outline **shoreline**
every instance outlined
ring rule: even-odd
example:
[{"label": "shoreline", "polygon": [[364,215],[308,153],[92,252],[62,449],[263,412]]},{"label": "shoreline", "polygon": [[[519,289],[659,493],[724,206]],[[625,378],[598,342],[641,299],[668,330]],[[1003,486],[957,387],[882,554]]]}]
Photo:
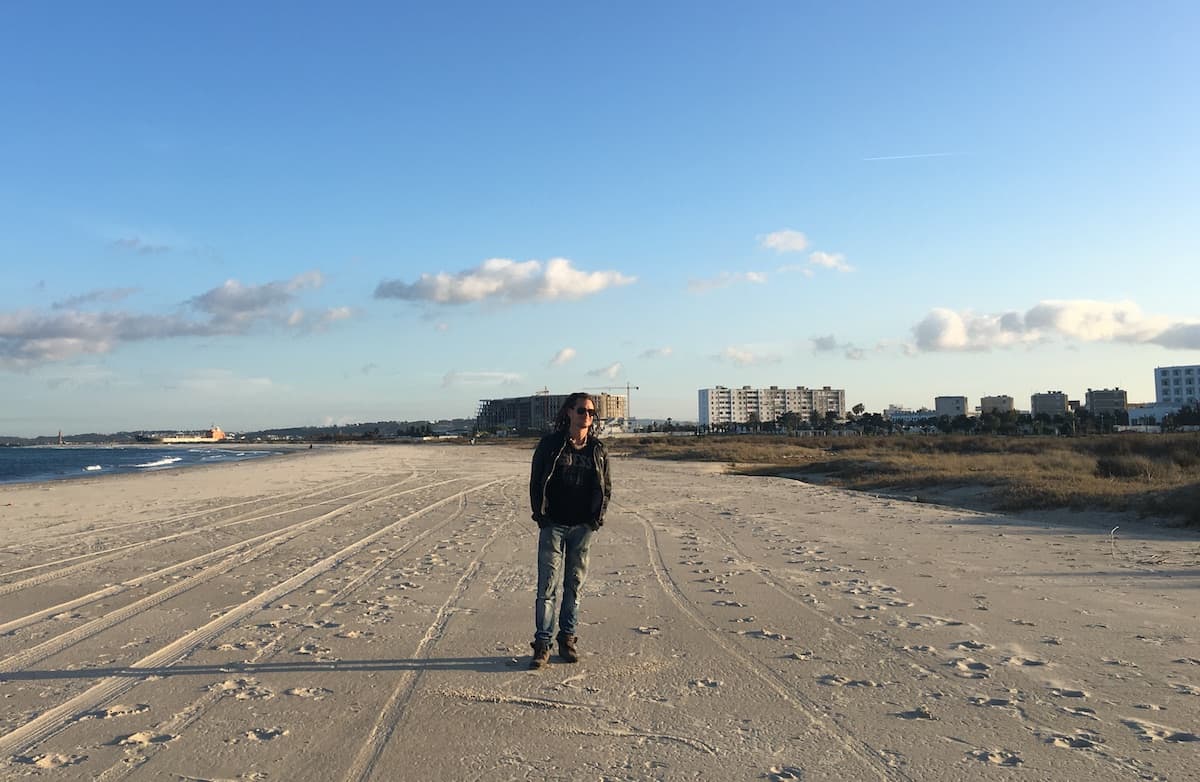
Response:
[{"label": "shoreline", "polygon": [[[200,461],[174,466],[146,467],[66,474],[58,473],[35,479],[0,480],[0,490],[28,486],[40,486],[48,484],[109,481],[122,477],[139,477],[150,474],[190,472],[197,469],[235,466],[264,459],[294,456],[312,450],[307,446],[273,446],[265,444],[255,444],[251,446],[213,445],[200,444],[205,450],[254,451],[271,451],[269,456],[227,461]],[[63,450],[90,451],[129,450],[147,451],[166,450],[192,450],[192,444],[176,445],[158,443],[154,444],[124,444],[108,446],[76,445],[51,445],[21,446],[11,449]]]}]

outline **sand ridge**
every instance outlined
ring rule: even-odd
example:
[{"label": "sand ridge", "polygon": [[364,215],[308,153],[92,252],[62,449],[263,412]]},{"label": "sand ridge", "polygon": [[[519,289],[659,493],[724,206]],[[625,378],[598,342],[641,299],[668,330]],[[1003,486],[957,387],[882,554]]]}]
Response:
[{"label": "sand ridge", "polygon": [[700,465],[615,458],[613,507],[594,548],[580,631],[582,661],[529,672],[536,527],[528,518],[528,453],[486,446],[384,446],[315,449],[307,454],[202,470],[7,488],[0,512],[0,776],[64,779],[807,779],[1193,779],[1200,744],[1200,654],[1196,654],[1200,540],[1191,535],[1079,515],[1011,517],[855,493],[783,479],[724,475]]}]

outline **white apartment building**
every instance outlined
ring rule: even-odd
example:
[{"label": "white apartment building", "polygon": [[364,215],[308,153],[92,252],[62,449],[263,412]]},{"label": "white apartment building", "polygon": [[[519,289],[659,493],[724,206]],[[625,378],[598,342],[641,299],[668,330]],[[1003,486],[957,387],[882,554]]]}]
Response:
[{"label": "white apartment building", "polygon": [[796,413],[806,421],[815,410],[822,418],[831,411],[840,419],[844,418],[846,410],[845,391],[827,386],[819,389],[802,387],[788,388],[771,387],[758,389],[747,386],[737,389],[719,386],[698,390],[698,424],[703,427],[726,424],[742,424],[756,420],[764,423],[777,421],[786,413]]},{"label": "white apartment building", "polygon": [[1177,409],[1185,404],[1196,405],[1200,400],[1200,365],[1182,365],[1178,366],[1158,367],[1154,370],[1157,405],[1175,405]]},{"label": "white apartment building", "polygon": [[934,398],[935,406],[935,412],[938,417],[947,416],[953,418],[958,416],[967,414],[967,397],[963,396],[940,396]]}]

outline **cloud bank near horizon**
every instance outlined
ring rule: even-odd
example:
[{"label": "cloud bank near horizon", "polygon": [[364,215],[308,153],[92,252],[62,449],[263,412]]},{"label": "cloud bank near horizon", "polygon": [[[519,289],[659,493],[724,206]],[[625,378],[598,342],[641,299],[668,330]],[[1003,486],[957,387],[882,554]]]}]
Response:
[{"label": "cloud bank near horizon", "polygon": [[925,352],[980,352],[1023,345],[1031,346],[1059,339],[1082,342],[1109,342],[1133,344],[1156,344],[1169,349],[1200,349],[1200,320],[1173,320],[1168,317],[1144,314],[1138,305],[1129,301],[1108,302],[1089,300],[1044,300],[1024,312],[1012,311],[996,314],[977,314],[970,311],[958,311],[936,307],[912,328],[917,350]]},{"label": "cloud bank near horizon", "polygon": [[410,283],[399,280],[384,280],[377,285],[374,295],[376,299],[393,299],[440,305],[460,305],[489,300],[512,304],[533,301],[573,300],[593,295],[609,288],[633,284],[637,278],[612,271],[587,272],[577,269],[568,258],[553,258],[544,263],[538,260],[519,262],[502,258],[492,258],[471,269],[451,274],[440,272],[436,274],[423,273],[415,282]]},{"label": "cloud bank near horizon", "polygon": [[316,270],[300,274],[288,280],[274,281],[258,285],[245,285],[233,279],[185,301],[184,306],[200,314],[199,318],[182,314],[147,314],[124,311],[91,311],[80,308],[91,303],[120,301],[133,292],[130,288],[92,291],[53,304],[50,313],[25,310],[0,313],[0,366],[15,369],[69,359],[78,355],[108,353],[127,343],[185,337],[246,335],[262,324],[287,329],[318,328],[353,316],[353,309],[340,307],[312,313],[294,306],[302,290],[322,287],[325,278]]}]

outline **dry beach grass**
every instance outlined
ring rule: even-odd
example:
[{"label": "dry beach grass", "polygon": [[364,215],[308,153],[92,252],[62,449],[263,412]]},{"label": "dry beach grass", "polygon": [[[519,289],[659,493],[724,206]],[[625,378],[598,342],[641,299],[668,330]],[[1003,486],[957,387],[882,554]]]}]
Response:
[{"label": "dry beach grass", "polygon": [[825,481],[849,489],[908,493],[922,498],[1005,511],[1072,509],[1117,512],[1160,517],[1170,522],[1200,526],[1200,433],[1156,435],[1128,434],[1072,438],[929,435],[836,438],[764,436],[649,437],[620,440],[620,450],[647,458],[721,462],[742,474],[775,475]]}]

